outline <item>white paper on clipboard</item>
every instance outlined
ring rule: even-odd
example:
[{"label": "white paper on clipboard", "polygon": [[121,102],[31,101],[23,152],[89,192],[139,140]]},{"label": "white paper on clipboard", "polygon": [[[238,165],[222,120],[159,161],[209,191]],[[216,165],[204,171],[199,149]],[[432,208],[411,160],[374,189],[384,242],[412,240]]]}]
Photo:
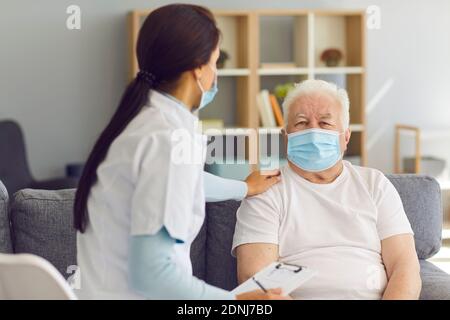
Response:
[{"label": "white paper on clipboard", "polygon": [[314,276],[317,272],[303,266],[295,266],[278,262],[274,262],[234,289],[231,293],[235,295],[254,290],[261,289],[253,279],[254,278],[266,289],[282,288],[282,295],[287,295],[299,287]]}]

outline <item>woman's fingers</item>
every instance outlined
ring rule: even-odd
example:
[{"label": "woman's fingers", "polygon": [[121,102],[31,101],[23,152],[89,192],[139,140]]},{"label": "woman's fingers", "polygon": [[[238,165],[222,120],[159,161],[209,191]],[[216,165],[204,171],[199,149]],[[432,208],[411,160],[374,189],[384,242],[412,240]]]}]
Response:
[{"label": "woman's fingers", "polygon": [[280,170],[276,169],[272,170],[263,170],[259,171],[262,176],[270,177],[275,176],[279,176],[280,174]]},{"label": "woman's fingers", "polygon": [[247,196],[253,196],[264,192],[268,189],[275,184],[280,181],[280,170],[272,170],[270,171],[254,171],[247,177],[246,181],[248,189]]}]

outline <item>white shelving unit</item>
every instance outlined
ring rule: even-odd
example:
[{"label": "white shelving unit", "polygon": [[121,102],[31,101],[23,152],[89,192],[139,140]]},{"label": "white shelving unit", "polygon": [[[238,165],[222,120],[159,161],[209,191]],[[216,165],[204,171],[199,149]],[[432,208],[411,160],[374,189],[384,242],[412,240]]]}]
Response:
[{"label": "white shelving unit", "polygon": [[[280,133],[280,128],[261,128],[259,111],[256,97],[261,90],[266,89],[273,93],[276,86],[285,83],[299,82],[306,79],[324,79],[336,77],[346,88],[349,94],[351,119],[353,135],[348,148],[348,153],[361,159],[361,163],[365,166],[366,158],[365,81],[366,77],[365,60],[365,10],[325,10],[293,9],[283,10],[264,9],[260,10],[212,10],[221,33],[220,49],[226,52],[228,57],[224,63],[224,67],[218,70],[218,75],[221,79],[219,85],[220,89],[216,98],[206,110],[202,110],[199,114],[200,119],[211,122],[209,127],[216,125],[221,133],[226,136],[236,136],[249,135],[256,131],[245,131],[247,127],[258,131],[258,137],[267,131],[276,134]],[[130,12],[128,20],[129,28],[129,39],[130,79],[133,79],[138,71],[138,66],[135,54],[140,26],[151,11],[151,10],[135,10]],[[344,57],[336,67],[329,67],[320,60],[321,51],[335,47],[342,51]],[[258,148],[248,147],[253,150]]]},{"label": "white shelving unit", "polygon": [[218,75],[219,77],[236,76],[249,76],[250,74],[250,70],[245,68],[226,68],[222,69],[219,69],[218,71]]},{"label": "white shelving unit", "polygon": [[247,136],[251,135],[254,129],[248,128],[234,128],[228,127],[226,128],[220,128],[210,129],[203,132],[208,136],[219,136],[217,135],[226,136]]},{"label": "white shelving unit", "polygon": [[258,69],[258,74],[261,76],[268,76],[277,75],[281,76],[286,75],[308,75],[309,73],[309,69],[307,68],[262,68]]},{"label": "white shelving unit", "polygon": [[364,73],[364,68],[360,67],[323,67],[319,68],[314,68],[313,71],[314,74],[360,74]]}]

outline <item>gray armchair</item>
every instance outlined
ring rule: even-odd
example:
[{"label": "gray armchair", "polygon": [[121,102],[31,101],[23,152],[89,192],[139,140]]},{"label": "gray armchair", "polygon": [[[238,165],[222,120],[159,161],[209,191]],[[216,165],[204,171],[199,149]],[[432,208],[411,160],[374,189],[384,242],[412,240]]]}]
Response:
[{"label": "gray armchair", "polygon": [[0,121],[0,179],[4,184],[10,194],[14,194],[18,190],[27,188],[53,190],[73,188],[77,186],[77,179],[69,178],[59,178],[42,181],[37,181],[32,177],[27,160],[26,154],[25,143],[22,131],[20,127],[16,122],[9,120]]}]

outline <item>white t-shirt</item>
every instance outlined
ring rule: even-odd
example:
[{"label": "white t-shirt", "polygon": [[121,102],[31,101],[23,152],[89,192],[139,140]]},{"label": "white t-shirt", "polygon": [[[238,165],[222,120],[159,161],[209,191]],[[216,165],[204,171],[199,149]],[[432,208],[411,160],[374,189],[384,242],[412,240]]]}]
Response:
[{"label": "white t-shirt", "polygon": [[[81,290],[77,293],[81,299],[138,299],[142,297],[131,289],[129,284],[128,257],[130,238],[135,235],[154,235],[164,226],[172,237],[183,242],[176,245],[176,260],[191,275],[190,246],[200,229],[204,219],[203,167],[206,145],[204,137],[196,133],[196,123],[198,119],[183,106],[166,96],[151,90],[149,102],[112,144],[105,159],[97,169],[97,183],[92,187],[88,201],[88,224],[85,234],[77,233],[77,257],[81,278]],[[172,157],[177,160],[183,151],[193,156],[201,155],[190,162],[174,162]],[[180,145],[181,138],[190,144]]]},{"label": "white t-shirt", "polygon": [[384,174],[377,170],[353,165],[347,161],[343,161],[343,171],[331,184],[316,184],[308,181],[297,174],[287,165],[281,169],[282,181],[263,194],[243,200],[237,214],[237,221],[233,243],[233,256],[236,246],[248,243],[270,243],[279,245],[279,261],[286,263],[305,266],[318,271],[317,275],[292,293],[292,297],[298,299],[380,299],[388,282],[381,256],[381,240],[399,234],[413,234],[412,230],[403,208],[402,202],[397,191]]}]

